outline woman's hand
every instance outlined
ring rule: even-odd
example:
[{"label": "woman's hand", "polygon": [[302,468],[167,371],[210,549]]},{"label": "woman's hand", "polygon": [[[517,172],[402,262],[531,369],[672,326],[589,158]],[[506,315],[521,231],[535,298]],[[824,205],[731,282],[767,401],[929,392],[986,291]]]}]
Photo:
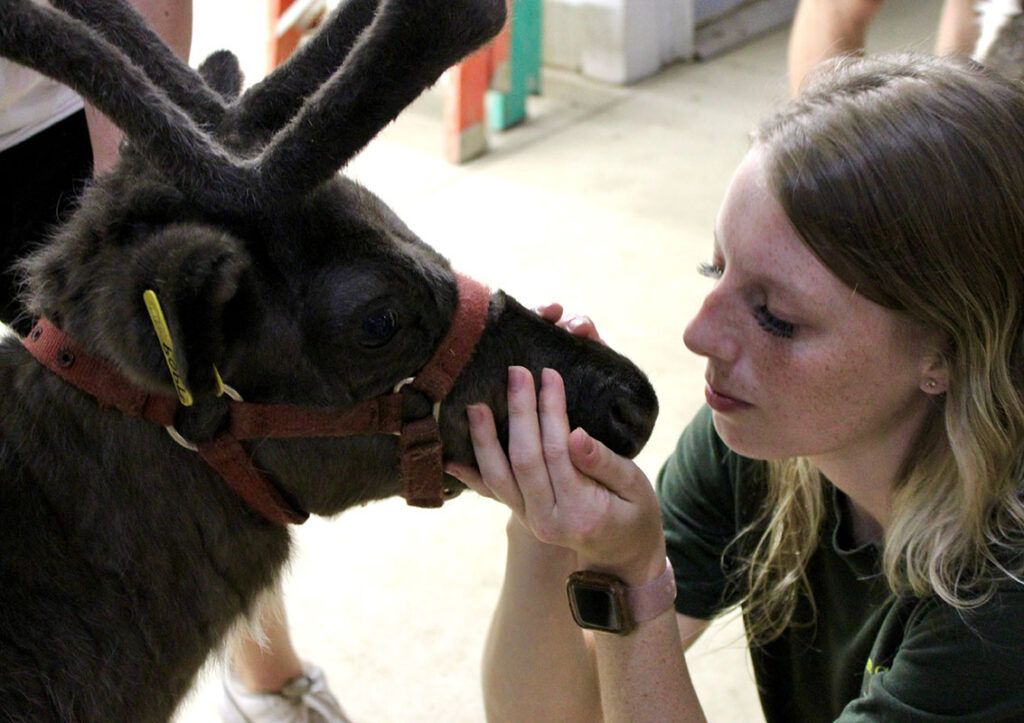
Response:
[{"label": "woman's hand", "polygon": [[617,455],[581,429],[569,430],[563,381],[556,371],[544,369],[538,396],[531,373],[523,367],[511,367],[508,372],[509,452],[507,458],[498,440],[493,415],[486,405],[471,405],[467,411],[479,472],[460,465],[450,465],[447,470],[477,492],[506,504],[521,524],[541,542],[575,550],[581,567],[612,572],[631,585],[643,584],[663,572],[665,549],[658,504],[653,490],[645,475],[632,461]]},{"label": "woman's hand", "polygon": [[535,307],[534,311],[545,320],[554,324],[574,335],[604,343],[599,334],[593,321],[588,316],[580,315],[573,315],[565,316],[563,306],[556,302]]}]

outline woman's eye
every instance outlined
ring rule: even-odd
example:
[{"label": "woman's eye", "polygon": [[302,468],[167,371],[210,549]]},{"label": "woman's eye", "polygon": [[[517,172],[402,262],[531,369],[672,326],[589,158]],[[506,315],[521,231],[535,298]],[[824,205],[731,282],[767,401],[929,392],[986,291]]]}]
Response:
[{"label": "woman's eye", "polygon": [[703,262],[698,265],[698,273],[705,277],[717,280],[721,278],[724,272],[724,268],[720,265],[713,263]]},{"label": "woman's eye", "polygon": [[755,308],[754,313],[755,318],[760,327],[767,332],[776,336],[784,338],[791,338],[796,328],[795,324],[783,320],[777,317],[770,312],[765,304],[761,304]]},{"label": "woman's eye", "polygon": [[384,311],[370,315],[363,320],[362,327],[364,334],[363,345],[370,348],[379,348],[385,345],[394,337],[398,330],[397,318],[394,312],[389,309]]}]

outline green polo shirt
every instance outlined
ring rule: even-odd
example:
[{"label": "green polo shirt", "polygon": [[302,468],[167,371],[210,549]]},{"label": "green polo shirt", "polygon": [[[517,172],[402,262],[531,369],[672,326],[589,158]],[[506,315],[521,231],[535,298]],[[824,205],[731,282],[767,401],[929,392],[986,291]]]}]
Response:
[{"label": "green polo shirt", "polygon": [[[879,570],[880,551],[875,545],[853,546],[842,493],[834,489],[819,544],[806,569],[817,613],[805,597],[799,601],[793,623],[777,640],[751,650],[762,705],[768,722],[833,721],[1024,721],[1024,586],[1008,581],[986,605],[963,614],[935,597],[917,598],[892,596]],[[729,545],[757,514],[764,488],[761,464],[732,453],[714,431],[710,410],[705,407],[688,426],[657,480],[668,549],[677,580],[677,612],[707,620],[735,606],[743,593],[731,576],[745,545]]]}]

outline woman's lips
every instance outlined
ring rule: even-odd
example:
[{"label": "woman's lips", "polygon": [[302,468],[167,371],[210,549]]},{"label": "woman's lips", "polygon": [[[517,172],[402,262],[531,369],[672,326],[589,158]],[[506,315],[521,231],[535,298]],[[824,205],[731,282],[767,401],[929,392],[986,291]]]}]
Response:
[{"label": "woman's lips", "polygon": [[705,394],[708,405],[717,412],[724,413],[743,410],[751,407],[752,405],[748,403],[715,391],[710,384],[706,384],[705,390]]}]

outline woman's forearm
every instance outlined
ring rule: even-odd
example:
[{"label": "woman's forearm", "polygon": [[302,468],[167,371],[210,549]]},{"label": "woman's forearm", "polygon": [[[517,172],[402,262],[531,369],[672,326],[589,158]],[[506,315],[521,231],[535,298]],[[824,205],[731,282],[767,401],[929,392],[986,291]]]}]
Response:
[{"label": "woman's forearm", "polygon": [[[626,637],[598,632],[587,638],[571,619],[565,591],[565,579],[579,564],[575,552],[540,543],[514,519],[509,524],[506,576],[486,644],[483,671],[485,705],[490,723],[549,720],[586,722],[703,721],[703,716],[682,652],[706,626],[708,622],[679,616],[672,609],[641,625]],[[687,645],[680,640],[680,625],[687,630]]]},{"label": "woman's forearm", "polygon": [[[610,723],[679,723],[705,720],[686,665],[679,633],[679,622],[674,610],[668,610],[658,617],[642,624],[626,637],[599,632],[593,636],[599,674],[604,720]],[[702,628],[707,623],[691,621]]]},{"label": "woman's forearm", "polygon": [[576,553],[539,542],[514,519],[509,524],[506,576],[485,647],[483,674],[484,694],[488,720],[492,722],[553,720],[592,723],[600,720],[600,697],[593,658],[582,633],[570,616],[565,589],[565,580],[576,567]]}]

